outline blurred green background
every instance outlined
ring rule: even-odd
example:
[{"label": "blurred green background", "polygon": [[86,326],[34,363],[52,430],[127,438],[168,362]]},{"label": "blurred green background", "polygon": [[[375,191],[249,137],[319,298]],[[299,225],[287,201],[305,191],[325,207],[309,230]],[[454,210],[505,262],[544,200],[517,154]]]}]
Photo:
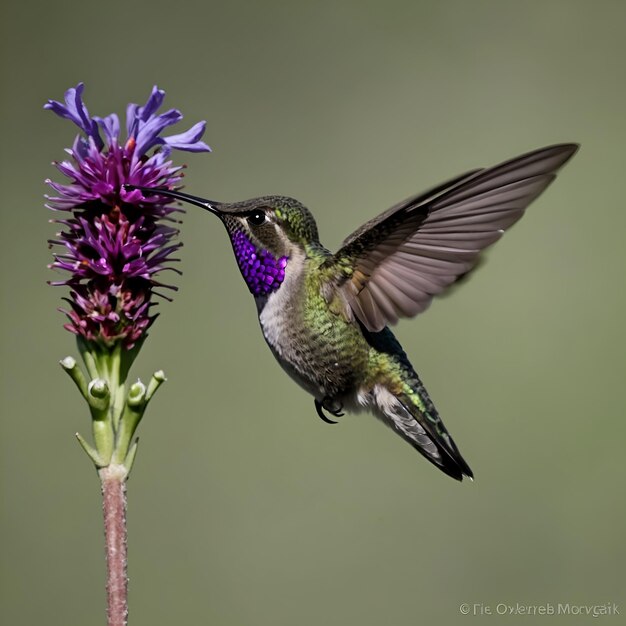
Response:
[{"label": "blurred green background", "polygon": [[123,113],[127,101],[143,103],[154,83],[167,90],[166,104],[182,109],[187,125],[204,118],[213,155],[179,155],[188,165],[187,191],[224,201],[271,193],[293,195],[313,209],[325,244],[334,249],[351,230],[398,200],[473,167],[488,165],[553,142],[578,141],[583,148],[521,222],[489,253],[486,265],[462,289],[396,330],[477,478],[459,485],[440,473],[368,415],[345,418],[332,429],[317,419],[311,400],[282,373],[263,342],[252,303],[219,222],[192,208],[184,219],[180,293],[162,310],[133,372],[139,377],[163,367],[169,378],[140,428],[141,446],[129,487],[131,625],[216,624],[225,626],[392,625],[490,623],[591,623],[588,617],[463,616],[460,603],[538,605],[619,603],[623,617],[603,618],[613,625],[626,615],[625,570],[624,270],[626,266],[624,190],[626,4],[616,1],[469,2],[361,1],[277,2],[28,2],[2,7],[2,263],[2,472],[0,622],[9,625],[104,624],[104,572],[99,487],[96,475],[72,434],[89,431],[86,409],[57,360],[77,350],[57,311],[65,290],[49,288],[47,239],[55,232],[42,205],[45,177],[61,178],[50,165],[74,139],[74,127],[41,107],[83,79],[91,114]]}]

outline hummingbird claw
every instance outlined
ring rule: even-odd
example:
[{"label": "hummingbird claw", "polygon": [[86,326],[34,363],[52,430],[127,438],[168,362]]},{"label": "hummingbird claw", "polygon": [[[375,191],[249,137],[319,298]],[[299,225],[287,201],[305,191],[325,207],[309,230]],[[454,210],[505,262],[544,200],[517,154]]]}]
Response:
[{"label": "hummingbird claw", "polygon": [[[323,405],[315,398],[315,405],[316,411],[318,415],[325,423],[332,424],[337,424],[337,422],[330,419],[324,414],[323,409]],[[331,412],[333,415],[338,416],[336,412]]]},{"label": "hummingbird claw", "polygon": [[331,413],[334,417],[341,417],[345,415],[342,411],[343,405],[336,400],[326,397],[322,402],[322,406]]}]

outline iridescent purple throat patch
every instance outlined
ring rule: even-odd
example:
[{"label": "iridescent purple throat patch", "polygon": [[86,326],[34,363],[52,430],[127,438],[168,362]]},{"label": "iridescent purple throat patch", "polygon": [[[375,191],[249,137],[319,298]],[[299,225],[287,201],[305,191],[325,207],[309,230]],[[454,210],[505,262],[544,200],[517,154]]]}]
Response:
[{"label": "iridescent purple throat patch", "polygon": [[259,251],[241,230],[232,235],[232,242],[237,262],[251,293],[256,296],[269,294],[278,289],[284,280],[288,257],[284,256],[278,259],[266,250]]}]

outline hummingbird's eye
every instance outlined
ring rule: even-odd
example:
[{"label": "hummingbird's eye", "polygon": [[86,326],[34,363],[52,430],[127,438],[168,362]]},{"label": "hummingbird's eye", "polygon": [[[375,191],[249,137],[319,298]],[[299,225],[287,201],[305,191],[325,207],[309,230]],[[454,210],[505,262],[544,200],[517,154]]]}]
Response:
[{"label": "hummingbird's eye", "polygon": [[257,210],[252,213],[247,219],[248,223],[253,226],[258,226],[263,224],[266,220],[266,216],[263,211]]}]

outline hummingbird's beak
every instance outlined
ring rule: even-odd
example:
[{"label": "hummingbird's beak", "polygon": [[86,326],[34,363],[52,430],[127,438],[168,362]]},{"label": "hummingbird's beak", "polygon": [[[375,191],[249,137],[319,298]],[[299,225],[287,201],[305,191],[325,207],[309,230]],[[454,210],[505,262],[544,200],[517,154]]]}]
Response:
[{"label": "hummingbird's beak", "polygon": [[219,215],[222,213],[219,209],[221,203],[191,195],[180,192],[167,189],[143,187],[128,184],[124,184],[124,188],[129,191],[138,190],[145,194],[167,196],[198,206],[214,214]]}]

